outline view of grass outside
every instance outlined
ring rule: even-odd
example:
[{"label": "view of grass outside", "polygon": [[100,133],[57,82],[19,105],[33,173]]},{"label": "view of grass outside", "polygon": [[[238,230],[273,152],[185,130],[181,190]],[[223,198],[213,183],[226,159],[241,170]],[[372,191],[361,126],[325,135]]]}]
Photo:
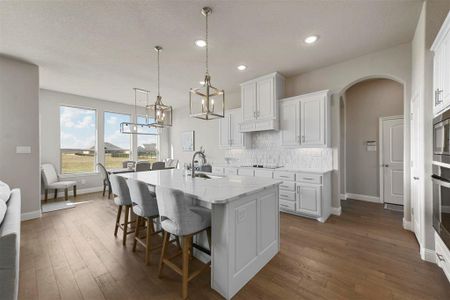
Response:
[{"label": "view of grass outside", "polygon": [[94,151],[84,150],[73,150],[61,149],[61,166],[62,170],[60,171],[64,174],[77,173],[87,173],[95,171],[95,158]]}]

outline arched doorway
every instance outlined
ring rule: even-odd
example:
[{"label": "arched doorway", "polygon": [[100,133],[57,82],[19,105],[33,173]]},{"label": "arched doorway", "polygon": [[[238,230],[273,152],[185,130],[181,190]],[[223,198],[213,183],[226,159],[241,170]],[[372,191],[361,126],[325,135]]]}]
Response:
[{"label": "arched doorway", "polygon": [[[404,126],[403,122],[405,89],[403,82],[390,76],[369,76],[353,81],[340,91],[339,95],[340,126],[339,147],[339,189],[342,200],[347,198],[379,203],[393,203],[387,207],[405,210],[404,202],[399,197],[403,198],[407,189],[403,183],[405,177],[403,172],[404,152],[404,143],[406,135],[403,130]],[[387,158],[393,158],[397,161],[401,161],[401,171],[399,171],[400,165],[384,163]],[[387,151],[391,146],[396,150],[393,157],[387,157],[393,153]],[[394,138],[385,136],[389,134],[395,134]],[[392,194],[387,194],[388,190]]]}]

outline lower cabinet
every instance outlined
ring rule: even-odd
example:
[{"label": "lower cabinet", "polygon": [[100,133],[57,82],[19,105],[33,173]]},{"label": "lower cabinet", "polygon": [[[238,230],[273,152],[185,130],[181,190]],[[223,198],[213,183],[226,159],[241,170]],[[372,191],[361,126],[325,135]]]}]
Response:
[{"label": "lower cabinet", "polygon": [[322,187],[315,185],[309,185],[298,183],[297,186],[296,197],[297,211],[313,216],[317,217],[321,217],[321,191]]},{"label": "lower cabinet", "polygon": [[450,281],[450,252],[448,248],[437,233],[435,231],[435,256],[436,264],[442,269],[446,276],[449,281]]}]

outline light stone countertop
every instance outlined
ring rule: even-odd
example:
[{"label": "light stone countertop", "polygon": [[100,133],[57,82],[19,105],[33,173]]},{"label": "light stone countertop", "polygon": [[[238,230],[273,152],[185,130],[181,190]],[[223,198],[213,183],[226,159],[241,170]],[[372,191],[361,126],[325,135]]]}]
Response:
[{"label": "light stone countertop", "polygon": [[255,193],[271,187],[278,186],[283,181],[266,178],[239,176],[228,176],[226,177],[209,175],[212,179],[197,178],[192,179],[190,176],[186,176],[183,170],[174,169],[168,170],[151,171],[117,174],[117,176],[121,176],[125,178],[129,178],[144,182],[153,186],[163,186],[168,188],[177,189],[197,198],[202,201],[214,204],[226,204],[247,195]]},{"label": "light stone countertop", "polygon": [[231,168],[248,169],[260,170],[279,171],[291,172],[308,173],[324,174],[333,171],[330,169],[322,169],[302,168],[292,168],[288,167],[272,168],[261,168],[248,166],[244,166],[228,165],[217,164],[211,166],[216,167],[220,167],[227,168],[227,167]]}]

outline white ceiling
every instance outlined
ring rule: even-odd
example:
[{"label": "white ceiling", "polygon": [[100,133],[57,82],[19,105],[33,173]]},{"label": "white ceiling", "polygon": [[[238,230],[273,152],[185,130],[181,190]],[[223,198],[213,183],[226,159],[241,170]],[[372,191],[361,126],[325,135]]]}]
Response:
[{"label": "white ceiling", "polygon": [[[204,37],[204,18],[199,12],[204,5],[210,5],[214,11],[210,19],[210,69],[212,84],[229,92],[238,91],[239,83],[265,73],[279,71],[287,77],[378,50],[411,41],[421,6],[421,1],[385,0],[329,1],[166,1],[74,2],[35,1],[31,2],[7,1],[0,2],[0,53],[17,57],[40,65],[40,87],[81,95],[121,102],[131,103],[133,99],[133,86],[152,90],[152,101],[156,91],[156,57],[152,47],[159,45],[164,47],[161,57],[161,93],[165,101],[177,107],[187,105],[189,88],[198,86],[204,75],[204,49],[194,46],[194,40]],[[319,34],[320,41],[312,46],[304,44],[303,39],[310,34]],[[240,64],[248,65],[247,71],[241,72],[235,68]]]}]

